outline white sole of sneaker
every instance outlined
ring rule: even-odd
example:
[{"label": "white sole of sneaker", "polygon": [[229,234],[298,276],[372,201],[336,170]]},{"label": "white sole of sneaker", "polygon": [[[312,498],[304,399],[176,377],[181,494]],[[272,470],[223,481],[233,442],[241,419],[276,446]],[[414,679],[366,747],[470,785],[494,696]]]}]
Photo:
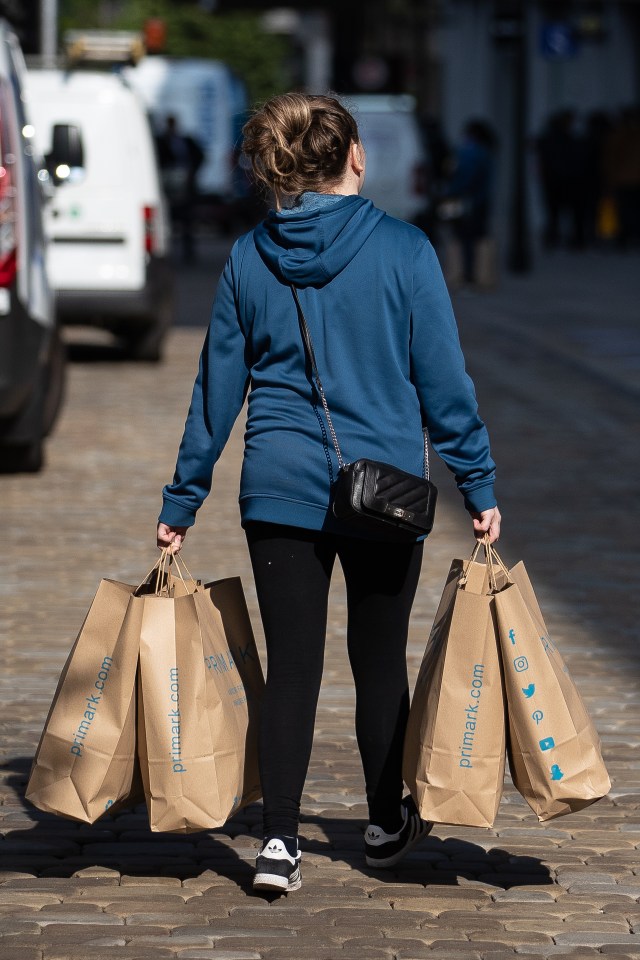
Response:
[{"label": "white sole of sneaker", "polygon": [[387,869],[396,865],[428,835],[429,831],[420,834],[400,852],[384,859],[382,859],[365,856],[366,865],[373,868]]},{"label": "white sole of sneaker", "polygon": [[260,890],[269,890],[279,892],[289,892],[294,891],[300,888],[302,882],[300,869],[298,868],[289,879],[274,874],[264,873],[259,873],[255,875],[253,882],[253,888]]}]

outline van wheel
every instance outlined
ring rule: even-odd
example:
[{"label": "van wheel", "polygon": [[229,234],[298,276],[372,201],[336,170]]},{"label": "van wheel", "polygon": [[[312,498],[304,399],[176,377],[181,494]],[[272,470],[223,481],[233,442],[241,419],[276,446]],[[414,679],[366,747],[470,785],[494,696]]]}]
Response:
[{"label": "van wheel", "polygon": [[127,357],[132,360],[140,362],[157,363],[161,361],[162,357],[162,350],[165,330],[158,326],[154,326],[135,336],[128,336],[125,342],[125,348]]},{"label": "van wheel", "polygon": [[165,338],[168,330],[173,320],[173,297],[171,293],[166,295],[158,307],[154,319],[150,324],[139,329],[134,332],[128,330],[124,336],[126,353],[129,358],[136,361],[152,363],[157,363],[162,360]]},{"label": "van wheel", "polygon": [[0,446],[0,472],[13,473],[36,473],[42,469],[44,462],[43,448],[44,430],[44,407],[47,390],[47,370],[41,370],[31,395],[20,412],[11,422]]},{"label": "van wheel", "polygon": [[44,465],[44,445],[41,437],[27,443],[17,444],[10,444],[0,447],[0,473],[38,473]]}]

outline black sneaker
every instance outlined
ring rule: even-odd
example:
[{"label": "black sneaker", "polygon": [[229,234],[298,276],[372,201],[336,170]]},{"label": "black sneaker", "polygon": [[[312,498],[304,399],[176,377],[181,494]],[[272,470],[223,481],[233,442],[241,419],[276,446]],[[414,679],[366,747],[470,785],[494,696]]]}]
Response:
[{"label": "black sneaker", "polygon": [[412,798],[408,796],[403,799],[401,806],[403,825],[397,833],[389,834],[377,826],[370,824],[365,833],[365,846],[366,862],[368,866],[376,868],[387,868],[395,866],[402,858],[411,849],[431,831],[433,823],[422,820]]},{"label": "black sneaker", "polygon": [[287,892],[299,889],[301,885],[301,877],[300,866],[301,854],[299,850],[294,858],[289,854],[283,841],[277,838],[271,838],[266,841],[256,859],[256,871],[253,883],[253,889]]}]

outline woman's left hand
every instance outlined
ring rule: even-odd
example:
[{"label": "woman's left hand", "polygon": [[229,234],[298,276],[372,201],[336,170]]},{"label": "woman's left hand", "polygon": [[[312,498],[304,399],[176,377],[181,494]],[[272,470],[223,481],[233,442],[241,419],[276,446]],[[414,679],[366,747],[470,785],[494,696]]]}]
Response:
[{"label": "woman's left hand", "polygon": [[170,526],[164,523],[160,522],[157,529],[157,544],[160,549],[171,548],[171,553],[178,553],[182,547],[188,528],[183,526]]},{"label": "woman's left hand", "polygon": [[471,513],[473,524],[475,537],[480,540],[484,539],[485,535],[489,534],[489,543],[493,543],[497,541],[500,535],[501,517],[499,510],[495,507],[478,513]]}]

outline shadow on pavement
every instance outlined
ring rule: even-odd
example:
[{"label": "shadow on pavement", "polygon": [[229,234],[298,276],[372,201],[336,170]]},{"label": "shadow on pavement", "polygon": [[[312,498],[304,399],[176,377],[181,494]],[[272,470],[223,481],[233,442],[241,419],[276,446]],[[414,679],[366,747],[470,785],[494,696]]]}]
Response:
[{"label": "shadow on pavement", "polygon": [[[92,868],[103,868],[124,875],[186,879],[199,876],[208,870],[233,880],[248,893],[251,889],[253,852],[257,851],[261,825],[261,804],[253,804],[245,808],[218,830],[185,835],[151,833],[144,804],[102,819],[94,826],[63,819],[36,809],[23,797],[31,765],[31,758],[21,757],[6,763],[0,767],[22,808],[16,816],[13,829],[10,814],[4,819],[5,838],[2,844],[2,871],[46,878],[69,878]],[[485,882],[504,890],[517,885],[546,885],[554,883],[548,869],[537,857],[515,855],[500,847],[486,849],[467,840],[428,837],[396,869],[379,871],[365,867],[363,852],[364,823],[354,818],[305,816],[301,825],[301,847],[304,853],[325,856],[327,860],[345,862],[365,876],[386,883],[417,883],[448,886],[459,885],[460,880]],[[322,827],[325,839],[305,839],[305,827]]]}]

